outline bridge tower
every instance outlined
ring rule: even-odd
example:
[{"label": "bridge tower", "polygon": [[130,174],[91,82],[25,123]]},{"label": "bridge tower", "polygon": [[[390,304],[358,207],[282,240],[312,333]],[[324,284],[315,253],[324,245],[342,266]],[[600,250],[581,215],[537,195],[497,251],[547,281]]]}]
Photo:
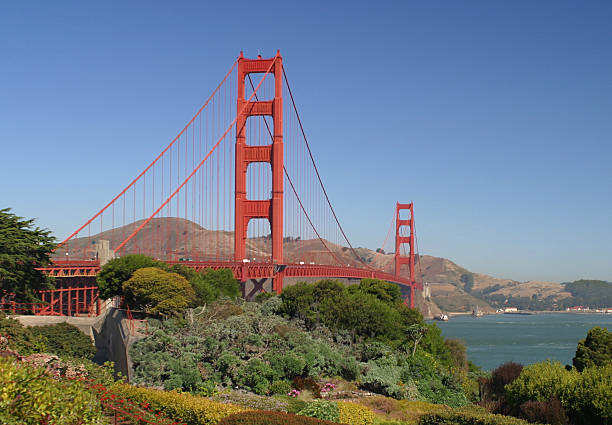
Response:
[{"label": "bridge tower", "polygon": [[[272,262],[280,266],[283,262],[283,177],[284,162],[283,145],[283,121],[282,81],[283,75],[282,58],[279,52],[271,59],[246,59],[241,52],[238,62],[237,118],[236,125],[235,169],[235,261],[241,262],[245,259],[248,224],[251,219],[264,218],[269,220],[272,240]],[[272,198],[265,200],[248,200],[246,192],[247,187],[246,180],[249,163],[270,163],[272,172]],[[245,78],[252,73],[265,73],[270,70],[269,78],[273,75],[275,82],[274,99],[261,101],[247,100],[245,94]],[[273,131],[272,144],[261,146],[251,146],[246,144],[246,123],[248,118],[253,116],[271,116],[273,121]],[[280,294],[282,290],[282,271],[274,275],[273,290]]]},{"label": "bridge tower", "polygon": [[[415,291],[416,282],[415,275],[415,248],[414,225],[414,220],[413,203],[403,204],[398,202],[396,205],[396,221],[395,252],[395,273],[396,277],[400,277],[401,266],[404,264],[408,264],[409,270],[410,292],[410,307],[414,309]],[[407,256],[400,254],[400,249],[404,243],[409,245],[409,252]],[[407,210],[410,212],[410,217],[404,220],[400,219],[400,211]],[[409,236],[401,236],[400,231],[403,226],[409,226]]]}]

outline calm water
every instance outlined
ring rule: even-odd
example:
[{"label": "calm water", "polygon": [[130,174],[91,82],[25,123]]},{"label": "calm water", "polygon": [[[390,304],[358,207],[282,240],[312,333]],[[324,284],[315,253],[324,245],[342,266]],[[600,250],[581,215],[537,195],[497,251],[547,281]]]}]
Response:
[{"label": "calm water", "polygon": [[465,342],[467,346],[468,359],[486,370],[492,370],[504,362],[511,361],[526,364],[542,361],[548,358],[559,361],[563,364],[571,364],[579,340],[585,337],[588,330],[596,325],[612,329],[612,315],[594,314],[559,314],[519,315],[500,314],[481,317],[461,316],[451,317],[448,322],[435,322],[441,328],[444,338],[457,338]]}]

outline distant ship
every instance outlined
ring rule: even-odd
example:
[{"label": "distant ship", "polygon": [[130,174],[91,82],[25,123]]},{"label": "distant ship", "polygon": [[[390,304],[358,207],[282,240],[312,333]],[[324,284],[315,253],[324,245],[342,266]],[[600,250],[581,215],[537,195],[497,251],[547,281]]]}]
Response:
[{"label": "distant ship", "polygon": [[484,316],[484,312],[481,311],[478,305],[473,309],[472,314],[472,316],[476,317],[480,317]]},{"label": "distant ship", "polygon": [[440,315],[434,317],[435,320],[442,321],[448,321],[449,319],[448,315],[444,314],[440,314]]}]

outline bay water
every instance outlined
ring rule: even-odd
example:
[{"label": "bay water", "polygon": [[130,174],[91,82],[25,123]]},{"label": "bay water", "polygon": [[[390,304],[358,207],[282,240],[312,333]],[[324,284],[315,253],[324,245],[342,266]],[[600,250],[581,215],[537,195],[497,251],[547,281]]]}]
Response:
[{"label": "bay water", "polygon": [[577,313],[544,313],[530,315],[498,314],[479,317],[467,316],[454,316],[447,322],[436,322],[445,338],[456,338],[462,340],[467,346],[468,359],[485,370],[491,370],[508,361],[512,361],[526,365],[548,359],[560,361],[563,365],[572,363],[578,341],[586,337],[587,331],[594,326],[600,326],[612,331],[612,315]]}]

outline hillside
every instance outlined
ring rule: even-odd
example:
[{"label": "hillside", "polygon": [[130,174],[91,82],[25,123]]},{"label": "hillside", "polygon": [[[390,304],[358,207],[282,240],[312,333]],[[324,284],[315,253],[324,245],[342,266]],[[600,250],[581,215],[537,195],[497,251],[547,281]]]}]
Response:
[{"label": "hillside", "polygon": [[[468,312],[477,306],[484,311],[492,311],[509,301],[541,300],[548,305],[572,296],[561,283],[533,281],[520,282],[472,272],[447,259],[428,255],[421,255],[419,264],[421,269],[416,272],[423,275],[423,281],[428,283],[430,294],[428,298],[418,299],[417,304],[427,318],[443,312]],[[140,252],[162,259],[176,259],[187,257],[194,259],[231,259],[233,254],[234,238],[233,232],[208,230],[190,221],[179,218],[157,218],[150,221],[126,246],[126,252]],[[303,240],[286,237],[284,244],[284,255],[287,262],[299,262],[325,264],[337,264],[336,259],[344,264],[360,267],[360,263],[349,248],[326,241],[325,244],[334,252],[333,257],[318,239]],[[143,222],[139,221],[116,229],[103,232],[87,238],[78,238],[69,242],[66,247],[71,254],[87,258],[95,256],[94,240],[108,240],[116,244],[134,231]],[[394,269],[393,254],[379,253],[366,248],[356,248],[356,252],[364,262],[378,269],[393,273]],[[271,241],[269,237],[247,239],[247,257],[258,260],[270,259]],[[401,275],[408,278],[408,271],[405,267]]]}]

